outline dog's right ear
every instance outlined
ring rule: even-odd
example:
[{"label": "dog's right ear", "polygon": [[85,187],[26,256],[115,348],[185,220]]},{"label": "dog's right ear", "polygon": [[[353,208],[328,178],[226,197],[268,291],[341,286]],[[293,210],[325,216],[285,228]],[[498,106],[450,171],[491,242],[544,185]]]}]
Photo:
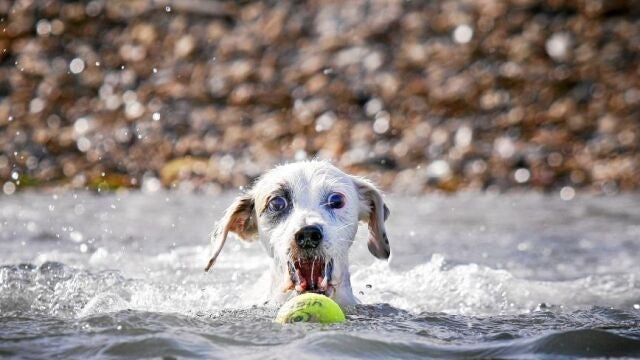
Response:
[{"label": "dog's right ear", "polygon": [[232,205],[227,208],[223,217],[216,225],[215,229],[210,237],[213,247],[213,253],[205,269],[206,272],[211,268],[222,249],[226,241],[229,232],[234,232],[241,240],[252,241],[257,231],[257,223],[253,196],[246,194],[235,199]]}]

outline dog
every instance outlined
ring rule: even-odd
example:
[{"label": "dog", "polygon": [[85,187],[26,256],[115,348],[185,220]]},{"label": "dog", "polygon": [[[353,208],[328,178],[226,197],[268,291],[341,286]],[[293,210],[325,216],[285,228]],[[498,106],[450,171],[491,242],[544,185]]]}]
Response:
[{"label": "dog", "polygon": [[235,199],[216,226],[210,237],[213,248],[213,254],[204,270],[209,271],[222,250],[229,233],[233,233],[246,242],[259,240],[272,260],[270,267],[271,287],[268,301],[279,305],[295,295],[307,292],[321,293],[332,298],[343,307],[358,303],[352,292],[348,262],[348,252],[355,238],[359,221],[367,222],[369,230],[368,250],[378,259],[388,259],[391,253],[385,225],[390,212],[376,186],[366,179],[346,174],[326,161],[312,160],[281,165],[263,174],[249,191]]}]

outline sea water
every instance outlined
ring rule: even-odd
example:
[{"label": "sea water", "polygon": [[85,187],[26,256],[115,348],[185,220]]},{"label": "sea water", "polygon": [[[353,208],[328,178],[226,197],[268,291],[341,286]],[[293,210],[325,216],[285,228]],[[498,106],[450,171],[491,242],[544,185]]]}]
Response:
[{"label": "sea water", "polygon": [[349,255],[353,289],[362,304],[351,310],[346,323],[337,325],[301,324],[283,326],[272,322],[277,310],[260,302],[268,284],[264,276],[270,261],[261,247],[231,238],[211,272],[203,272],[210,252],[208,237],[213,225],[235,194],[212,196],[172,192],[95,194],[87,193],[26,193],[0,197],[0,357],[43,358],[129,357],[202,358],[306,358],[531,357],[640,356],[640,196],[636,194],[609,196],[578,195],[568,202],[558,196],[533,193],[433,195],[416,197],[386,196],[391,215],[386,225],[393,253],[389,262],[376,260],[366,250],[366,227],[362,227]]}]

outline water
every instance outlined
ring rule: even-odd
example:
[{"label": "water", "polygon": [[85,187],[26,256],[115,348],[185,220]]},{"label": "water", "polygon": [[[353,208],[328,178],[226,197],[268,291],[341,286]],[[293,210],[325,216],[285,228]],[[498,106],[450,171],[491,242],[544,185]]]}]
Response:
[{"label": "water", "polygon": [[571,201],[532,193],[502,195],[462,194],[450,197],[432,195],[418,198],[389,197],[388,202],[392,212],[388,225],[393,254],[389,264],[371,258],[361,237],[350,253],[353,290],[364,303],[351,310],[348,323],[337,325],[300,324],[283,326],[271,322],[277,310],[257,303],[266,285],[263,276],[269,261],[259,246],[230,241],[211,273],[203,273],[208,253],[207,236],[214,222],[232,198],[170,193],[93,195],[84,193],[59,195],[27,193],[0,198],[0,355],[31,358],[140,357],[232,358],[297,358],[536,357],[640,356],[640,196],[627,194],[613,197],[578,196]]}]

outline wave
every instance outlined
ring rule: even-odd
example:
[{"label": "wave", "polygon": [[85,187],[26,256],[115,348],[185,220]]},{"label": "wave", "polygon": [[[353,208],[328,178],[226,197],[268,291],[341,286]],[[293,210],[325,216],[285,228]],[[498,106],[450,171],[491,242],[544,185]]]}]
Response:
[{"label": "wave", "polygon": [[355,270],[352,277],[354,288],[364,303],[388,303],[396,307],[414,312],[436,311],[454,314],[478,315],[485,314],[524,313],[543,308],[554,307],[570,310],[588,306],[608,306],[628,308],[640,303],[640,289],[633,274],[594,275],[579,279],[567,281],[539,281],[517,278],[507,271],[471,264],[447,266],[444,257],[435,253],[429,262],[419,265],[408,271],[398,271],[391,268],[388,263],[378,262]]},{"label": "wave", "polygon": [[[384,305],[359,306],[359,313],[367,315],[350,316],[348,323],[328,327],[318,324],[298,324],[294,326],[283,326],[273,323],[274,309],[256,308],[240,310],[221,310],[214,313],[194,316],[130,310],[91,315],[74,321],[50,317],[0,316],[0,354],[7,356],[60,357],[122,356],[135,357],[232,357],[246,359],[263,358],[472,358],[583,357],[595,357],[640,356],[640,316],[633,313],[600,308],[563,314],[542,311],[534,314],[482,317],[430,313],[414,314]],[[50,344],[61,343],[65,346],[38,346],[44,342]]]},{"label": "wave", "polygon": [[[539,281],[516,278],[506,270],[498,270],[474,264],[447,266],[442,256],[434,255],[430,261],[407,271],[398,271],[381,262],[353,269],[352,282],[356,295],[365,304],[387,303],[396,308],[415,313],[430,312],[469,315],[514,314],[550,309],[569,311],[592,306],[606,306],[620,308],[637,308],[640,301],[640,291],[633,274],[604,275],[594,276],[568,281]],[[259,296],[267,283],[258,277],[264,272],[254,266],[243,275],[243,268],[221,268],[216,276],[227,280],[216,282],[200,274],[182,277],[180,281],[167,281],[157,282],[150,279],[129,279],[116,270],[90,271],[67,266],[57,262],[45,262],[40,267],[29,264],[0,266],[0,312],[5,313],[34,313],[66,317],[81,317],[93,314],[127,309],[188,314],[261,305],[264,300]]]},{"label": "wave", "polygon": [[311,336],[269,351],[274,355],[279,354],[286,358],[300,352],[315,353],[343,358],[509,358],[521,358],[547,356],[594,357],[631,357],[640,355],[640,340],[606,331],[594,329],[581,329],[556,332],[539,336],[514,340],[467,345],[434,344],[433,342],[421,341],[405,336],[397,336],[392,340],[387,336],[383,337],[372,334],[360,334],[336,332],[330,334],[316,333]]}]

